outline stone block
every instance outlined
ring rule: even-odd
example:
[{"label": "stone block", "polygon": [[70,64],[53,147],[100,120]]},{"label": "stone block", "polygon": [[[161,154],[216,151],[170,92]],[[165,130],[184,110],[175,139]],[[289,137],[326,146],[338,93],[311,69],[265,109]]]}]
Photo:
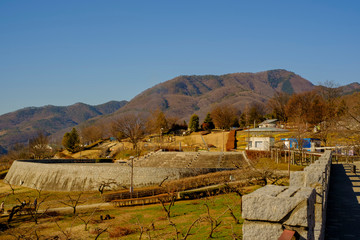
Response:
[{"label": "stone block", "polygon": [[305,174],[305,186],[310,187],[311,187],[315,184],[322,184],[324,175],[323,176],[323,171],[320,170],[322,169],[308,169]]},{"label": "stone block", "polygon": [[291,172],[290,175],[290,186],[297,187],[301,187],[305,186],[305,176],[303,171],[299,171],[297,172]]},{"label": "stone block", "polygon": [[282,225],[280,224],[263,222],[245,221],[243,225],[243,239],[246,240],[277,240],[281,235],[283,231]]},{"label": "stone block", "polygon": [[305,195],[304,194],[305,199],[297,205],[295,209],[293,210],[288,218],[284,223],[285,225],[306,227],[312,229],[314,228],[315,224],[315,201],[316,195],[314,190],[313,189],[310,195],[311,196]]},{"label": "stone block", "polygon": [[315,221],[321,223],[322,223],[323,219],[323,208],[322,204],[315,204]]},{"label": "stone block", "polygon": [[[313,217],[313,210],[310,209],[309,204],[314,204],[315,198],[315,194],[313,189],[304,187],[303,188],[297,187],[286,187],[280,186],[268,185],[254,192],[243,197],[243,210],[242,215],[244,219],[249,220],[265,221],[278,222],[289,221],[290,224],[302,226],[306,223],[305,227],[312,223],[311,217]],[[291,217],[292,213],[296,215],[296,217]]]}]

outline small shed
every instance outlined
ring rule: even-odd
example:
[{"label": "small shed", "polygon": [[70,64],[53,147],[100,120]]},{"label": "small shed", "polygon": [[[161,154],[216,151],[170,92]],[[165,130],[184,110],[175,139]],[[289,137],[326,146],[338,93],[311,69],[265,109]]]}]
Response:
[{"label": "small shed", "polygon": [[269,151],[272,146],[274,146],[275,143],[275,139],[272,137],[250,137],[249,141],[248,142],[248,149],[250,150],[265,151]]},{"label": "small shed", "polygon": [[259,128],[275,128],[277,125],[278,120],[276,119],[268,119],[264,121],[259,124]]}]

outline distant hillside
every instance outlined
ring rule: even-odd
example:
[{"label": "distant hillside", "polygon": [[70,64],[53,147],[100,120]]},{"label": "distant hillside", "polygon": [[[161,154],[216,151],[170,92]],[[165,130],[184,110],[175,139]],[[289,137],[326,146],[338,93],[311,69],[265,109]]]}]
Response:
[{"label": "distant hillside", "polygon": [[[199,115],[201,122],[215,104],[229,104],[240,110],[244,110],[246,106],[255,102],[264,103],[277,92],[296,93],[313,90],[317,87],[309,81],[294,73],[286,70],[279,69],[255,73],[237,73],[221,75],[180,76],[150,88],[137,95],[129,102],[124,101],[120,102],[115,101],[96,106],[92,106],[81,103],[66,107],[47,106],[39,108],[27,108],[0,116],[0,146],[7,147],[18,142],[25,142],[35,134],[37,130],[44,130],[54,138],[58,140],[62,138],[63,134],[74,126],[81,124],[91,125],[100,122],[105,123],[126,112],[140,112],[148,114],[152,111],[159,109],[163,111],[168,115],[177,117],[181,120],[189,120],[191,115],[195,113]],[[360,91],[360,83],[354,83],[339,87],[342,94],[349,94]]]},{"label": "distant hillside", "polygon": [[5,114],[0,116],[0,145],[4,147],[10,146],[16,143],[24,143],[28,141],[28,139],[34,136],[38,130],[44,131],[49,134],[52,134],[58,131],[66,128],[75,126],[85,121],[98,116],[110,114],[118,110],[122,107],[127,104],[127,101],[112,101],[107,103],[95,106],[79,103],[70,106],[62,107],[49,105],[42,107],[32,107],[26,108],[13,112]]},{"label": "distant hillside", "polygon": [[119,110],[116,114],[120,114],[125,111],[136,111],[147,112],[158,108],[170,115],[177,116],[181,119],[188,120],[191,114],[195,113],[202,117],[209,111],[214,104],[230,104],[242,110],[249,104],[256,102],[264,102],[273,96],[276,91],[280,92],[295,93],[312,90],[314,86],[312,83],[296,74],[285,70],[273,70],[256,73],[236,73],[217,76],[215,75],[191,76],[180,76],[155,86],[142,92],[133,99],[123,108]]},{"label": "distant hillside", "polygon": [[0,156],[7,153],[7,150],[0,145]]},{"label": "distant hillside", "polygon": [[356,92],[360,92],[360,84],[356,82],[343,86],[339,87],[340,91],[341,91],[342,95],[347,95],[352,94]]}]

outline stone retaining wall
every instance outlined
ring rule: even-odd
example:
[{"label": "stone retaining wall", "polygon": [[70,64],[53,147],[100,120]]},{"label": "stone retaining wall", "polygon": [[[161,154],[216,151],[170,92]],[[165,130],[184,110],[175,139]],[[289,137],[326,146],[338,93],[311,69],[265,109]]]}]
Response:
[{"label": "stone retaining wall", "polygon": [[[58,163],[58,161],[49,163],[44,163],[32,161],[15,161],[4,179],[13,185],[22,185],[30,188],[34,188],[51,191],[78,191],[97,190],[102,182],[110,181],[114,181],[120,186],[130,187],[131,167],[126,164],[104,163]],[[158,184],[168,177],[168,180],[173,180],[221,170],[230,170],[228,169],[206,168],[167,168],[145,167],[134,167],[134,186],[137,187]]]},{"label": "stone retaining wall", "polygon": [[326,211],[331,162],[331,151],[326,151],[317,161],[304,169],[304,171],[290,173],[290,187],[268,185],[254,192],[243,197],[242,214],[245,221],[243,227],[243,239],[249,239],[253,240],[260,239],[278,239],[285,229],[296,231],[298,239],[324,239],[324,233],[326,217]]}]

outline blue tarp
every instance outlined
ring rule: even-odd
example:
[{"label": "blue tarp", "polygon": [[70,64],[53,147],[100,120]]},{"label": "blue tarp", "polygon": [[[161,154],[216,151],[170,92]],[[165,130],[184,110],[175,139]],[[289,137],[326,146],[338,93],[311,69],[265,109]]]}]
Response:
[{"label": "blue tarp", "polygon": [[[320,139],[312,138],[303,138],[302,141],[303,141],[302,148],[311,148],[311,142],[316,141],[320,141]],[[290,141],[290,148],[297,148],[298,144],[298,139],[294,138],[283,138],[280,140],[285,141]]]}]

